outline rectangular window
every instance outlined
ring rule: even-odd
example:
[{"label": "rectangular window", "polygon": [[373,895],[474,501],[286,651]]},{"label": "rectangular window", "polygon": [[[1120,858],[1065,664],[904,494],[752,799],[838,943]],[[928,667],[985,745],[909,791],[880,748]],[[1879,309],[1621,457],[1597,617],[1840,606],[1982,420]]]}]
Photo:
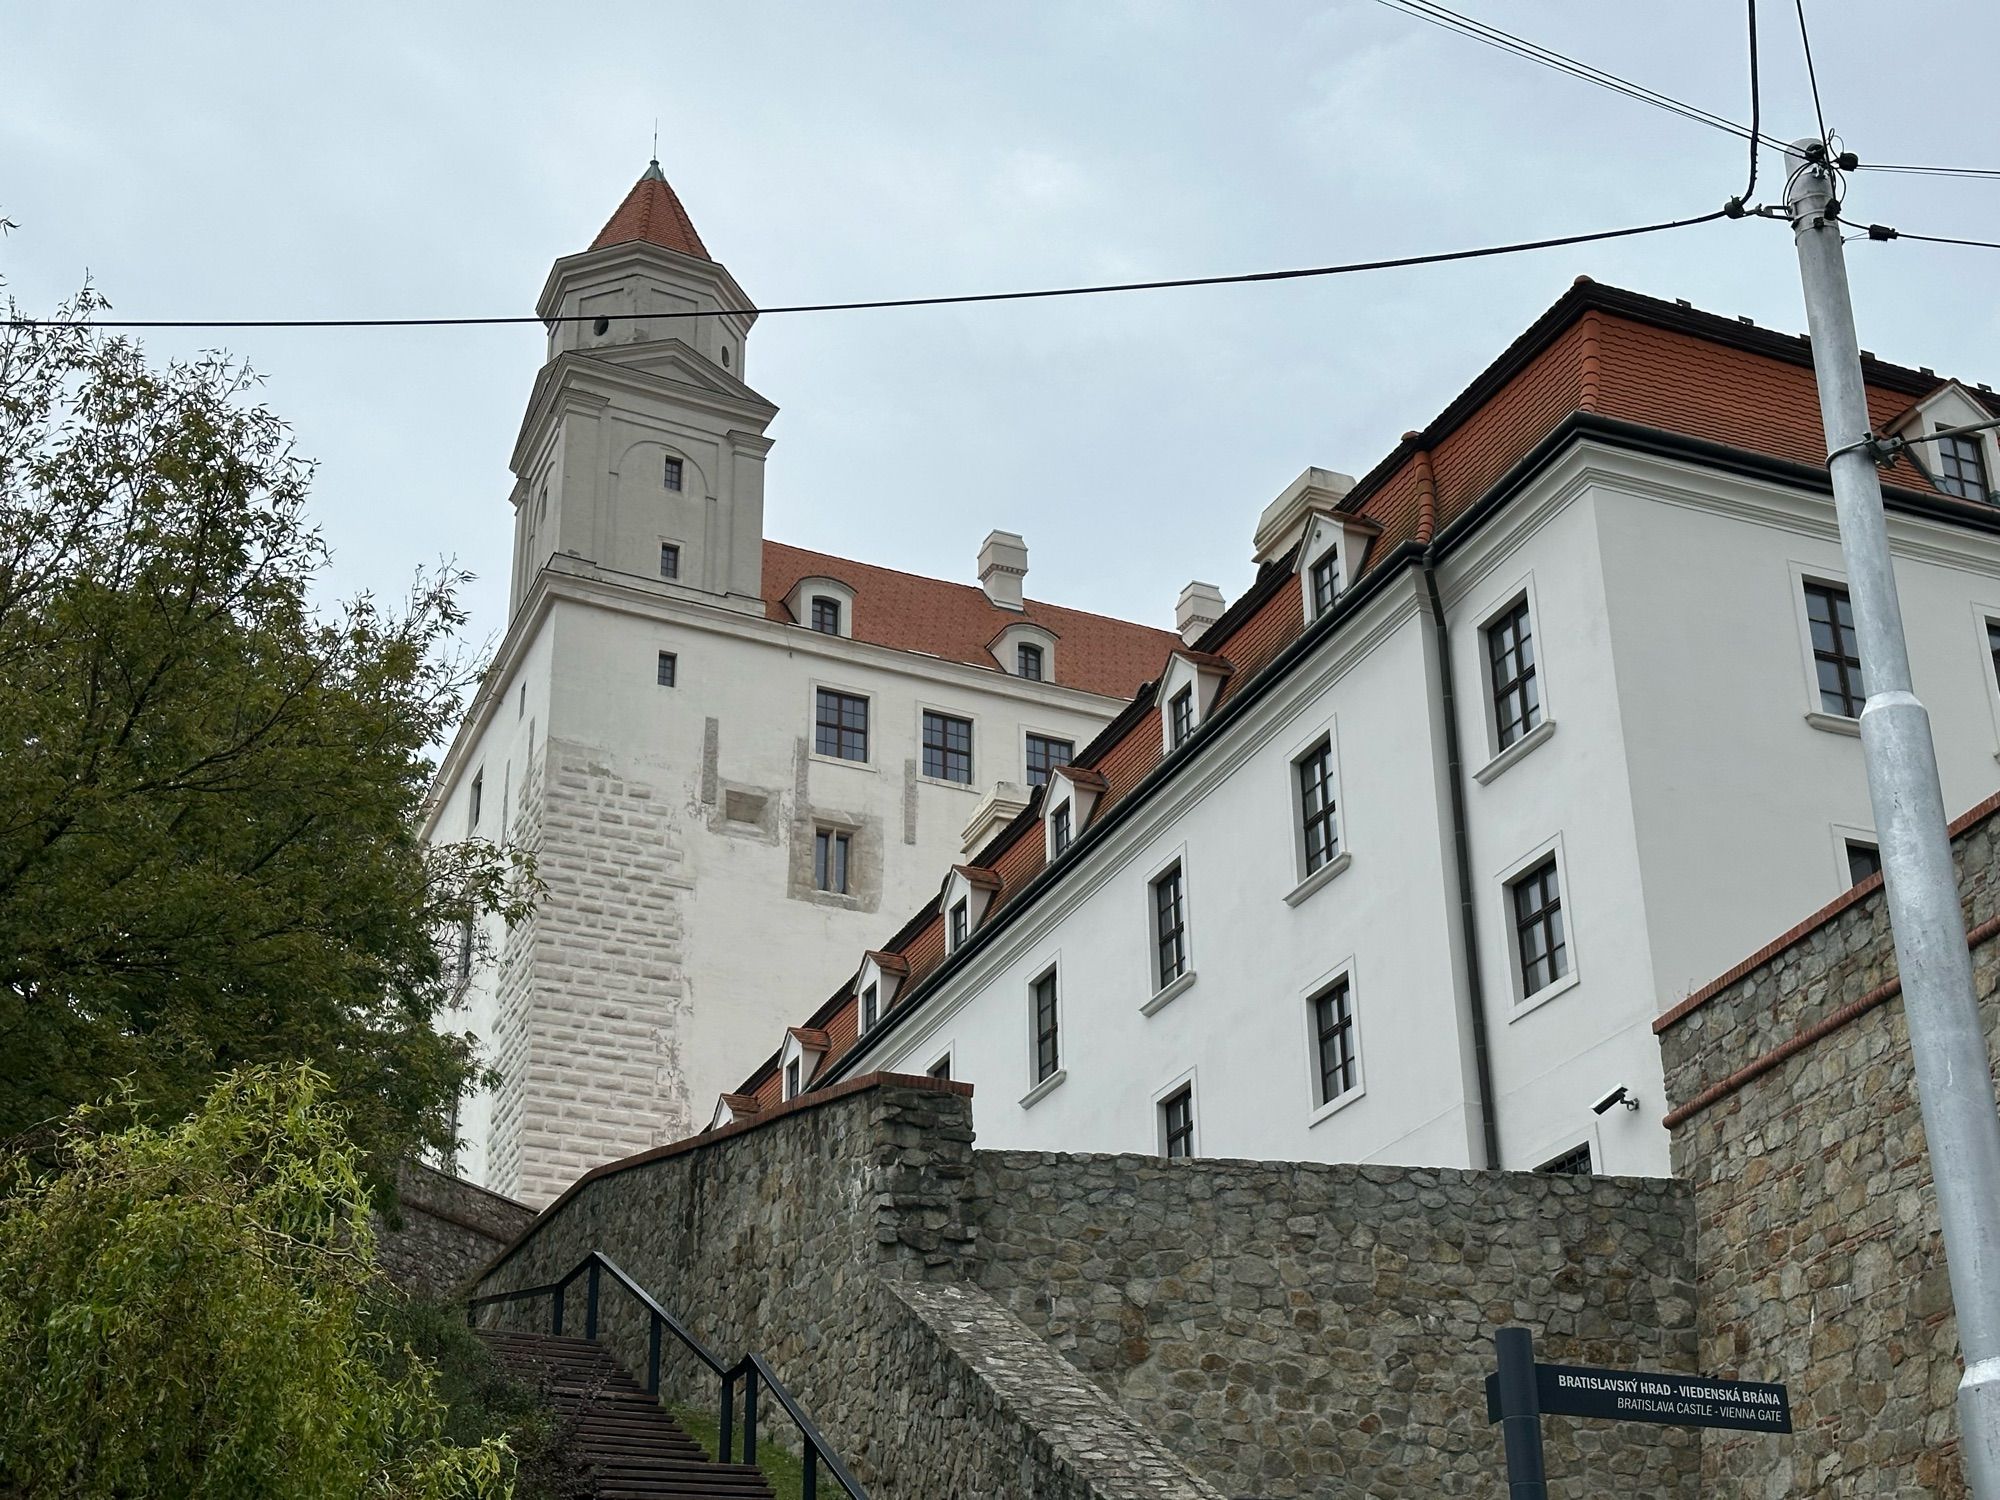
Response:
[{"label": "rectangular window", "polygon": [[1055,809],[1051,817],[1051,834],[1052,856],[1059,857],[1068,849],[1073,839],[1071,804],[1066,802]]},{"label": "rectangular window", "polygon": [[972,783],[972,724],[970,720],[925,710],[922,715],[922,769],[925,776],[966,784]]},{"label": "rectangular window", "polygon": [[1057,972],[1051,969],[1033,982],[1032,991],[1036,1044],[1036,1083],[1045,1082],[1057,1072],[1060,1064]]},{"label": "rectangular window", "polygon": [[676,686],[677,668],[677,657],[673,652],[660,651],[657,658],[657,685],[670,688]]},{"label": "rectangular window", "polygon": [[845,830],[819,829],[815,832],[814,855],[814,879],[817,890],[834,894],[848,894],[848,871],[852,836]]},{"label": "rectangular window", "polygon": [[1523,998],[1531,997],[1567,974],[1569,968],[1556,861],[1552,856],[1516,880],[1510,886],[1516,933]]},{"label": "rectangular window", "polygon": [[1331,744],[1330,737],[1295,763],[1299,784],[1305,873],[1310,875],[1331,862],[1339,853],[1339,835]]},{"label": "rectangular window", "polygon": [[468,802],[468,832],[476,832],[479,826],[483,807],[483,770],[474,776],[470,786]]},{"label": "rectangular window", "polygon": [[683,489],[683,459],[669,456],[664,459],[663,472],[664,487],[668,490],[678,492]]},{"label": "rectangular window", "polygon": [[680,575],[680,547],[673,543],[661,543],[659,565],[661,577],[676,581]]},{"label": "rectangular window", "polygon": [[1547,1175],[1572,1175],[1587,1176],[1592,1174],[1592,1157],[1589,1143],[1585,1142],[1537,1167],[1536,1172]]},{"label": "rectangular window", "polygon": [[931,1065],[927,1072],[928,1077],[935,1080],[947,1082],[951,1081],[952,1076],[950,1056],[949,1052]]},{"label": "rectangular window", "polygon": [[810,626],[814,631],[831,635],[841,635],[841,600],[823,596],[814,596],[811,602],[810,615]]},{"label": "rectangular window", "polygon": [[1986,624],[1987,642],[1995,673],[1996,683],[2000,683],[2000,622],[1988,620]]},{"label": "rectangular window", "polygon": [[[1045,785],[1055,767],[1069,764],[1074,754],[1073,741],[1031,733],[1026,737],[1026,764],[1027,780],[1030,787]],[[2000,637],[1996,637],[1996,663],[2000,663]]]},{"label": "rectangular window", "polygon": [[1495,717],[1497,748],[1504,750],[1533,729],[1540,722],[1541,712],[1528,602],[1524,597],[1486,630]]},{"label": "rectangular window", "polygon": [[801,1083],[801,1062],[795,1059],[787,1064],[784,1079],[784,1098],[789,1099],[796,1097],[800,1091]]},{"label": "rectangular window", "polygon": [[864,989],[860,998],[860,1032],[865,1033],[873,1029],[877,1022],[879,1010],[879,986],[872,983]]},{"label": "rectangular window", "polygon": [[866,762],[868,758],[868,701],[865,697],[823,688],[816,690],[816,750],[818,754],[848,760]]},{"label": "rectangular window", "polygon": [[1193,729],[1193,685],[1182,687],[1169,704],[1171,745],[1177,748],[1188,739]]},{"label": "rectangular window", "polygon": [[1857,840],[1847,840],[1845,847],[1851,883],[1857,885],[1865,879],[1881,872],[1882,865],[1878,846]]},{"label": "rectangular window", "polygon": [[1161,1102],[1160,1107],[1164,1155],[1169,1159],[1184,1159],[1194,1156],[1194,1125],[1192,1109],[1192,1086],[1186,1085]]},{"label": "rectangular window", "polygon": [[517,721],[523,716],[525,711],[526,683],[524,682],[519,686],[517,702]]},{"label": "rectangular window", "polygon": [[1311,565],[1309,574],[1314,618],[1325,615],[1336,604],[1338,593],[1338,548],[1328,551]]},{"label": "rectangular window", "polygon": [[1022,644],[1017,647],[1017,675],[1027,680],[1038,681],[1043,680],[1044,655],[1042,646],[1030,644]]},{"label": "rectangular window", "polygon": [[1154,927],[1156,946],[1156,989],[1163,989],[1181,976],[1187,970],[1186,917],[1182,868],[1177,864],[1152,883]]},{"label": "rectangular window", "polygon": [[967,899],[962,899],[951,907],[949,922],[950,948],[955,950],[965,942],[969,932],[969,907]]},{"label": "rectangular window", "polygon": [[1325,1105],[1349,1092],[1358,1082],[1357,1056],[1349,980],[1344,976],[1312,1000],[1319,1082],[1318,1104]]},{"label": "rectangular window", "polygon": [[1804,587],[1821,707],[1826,713],[1853,718],[1858,717],[1866,697],[1851,601],[1845,587],[1809,581]]},{"label": "rectangular window", "polygon": [[1981,442],[1977,434],[1958,436],[1943,436],[1936,443],[1938,469],[1935,479],[1938,488],[1947,493],[1963,498],[1983,501],[1989,497]]}]

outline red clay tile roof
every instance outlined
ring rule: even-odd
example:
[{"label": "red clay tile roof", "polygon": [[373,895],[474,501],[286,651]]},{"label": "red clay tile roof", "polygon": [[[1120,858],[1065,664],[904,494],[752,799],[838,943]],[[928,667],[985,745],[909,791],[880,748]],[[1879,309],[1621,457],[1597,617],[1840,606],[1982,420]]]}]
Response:
[{"label": "red clay tile roof", "polygon": [[824,1029],[796,1026],[789,1028],[789,1034],[800,1042],[802,1049],[822,1052],[826,1051],[829,1044],[828,1034]]},{"label": "red clay tile roof", "polygon": [[[1806,341],[1582,279],[1422,431],[1411,433],[1346,495],[1341,505],[1381,529],[1362,574],[1368,577],[1406,542],[1426,543],[1464,516],[1512,469],[1577,413],[1708,445],[1716,460],[1775,461],[1794,466],[1801,480],[1825,472],[1825,448]],[[1239,697],[1306,627],[1291,555],[1264,564],[1254,585],[1189,649],[1167,633],[1146,672],[1175,650],[1199,663],[1232,666],[1217,703]],[[1118,804],[1163,761],[1159,713],[1148,681],[1130,705],[1059,774],[1103,789],[1093,822]],[[1039,792],[1022,814],[991,841],[975,861],[1001,878],[988,912],[1004,911],[1045,868]],[[945,961],[942,916],[933,900],[888,944],[910,963],[891,1016],[922,999],[923,981]],[[1870,413],[1878,431],[1945,379],[1870,358],[1863,359]],[[1890,493],[1992,523],[1994,507],[1945,496],[1903,456],[1883,473]],[[813,1017],[833,1038],[820,1074],[836,1066],[855,1043],[852,995],[836,993]],[[816,555],[778,547],[797,562],[789,583],[816,570],[851,582]],[[745,1081],[745,1089],[775,1090],[775,1057]],[[1659,1021],[1665,1027],[1729,981],[1726,976]],[[773,544],[766,543],[766,582],[773,580]],[[954,587],[890,574],[910,585]],[[1991,391],[1976,396],[2000,412]]]},{"label": "red clay tile roof", "polygon": [[1191,649],[1183,647],[1174,651],[1172,655],[1186,660],[1197,668],[1214,671],[1226,675],[1234,671],[1236,664],[1227,657],[1214,653]]},{"label": "red clay tile roof", "polygon": [[1100,773],[1088,767],[1069,763],[1052,768],[1052,774],[1061,776],[1081,789],[1102,793],[1108,786],[1107,779]]},{"label": "red clay tile roof", "polygon": [[1105,696],[1127,698],[1158,671],[1169,650],[1181,644],[1173,632],[1030,599],[1022,612],[998,608],[979,587],[915,575],[765,540],[762,575],[768,617],[796,624],[784,601],[801,579],[814,576],[835,579],[855,592],[851,629],[855,639],[1002,672],[988,645],[1006,626],[1026,621],[1058,637],[1051,676],[1058,684]]},{"label": "red clay tile roof", "polygon": [[662,175],[656,160],[636,183],[591,244],[591,250],[634,241],[645,241],[703,260],[712,261],[680,200]]},{"label": "red clay tile roof", "polygon": [[904,957],[899,953],[883,950],[870,950],[863,956],[867,959],[873,959],[884,974],[901,975],[908,973],[908,965]]},{"label": "red clay tile roof", "polygon": [[987,890],[997,890],[1001,887],[1002,881],[998,873],[990,869],[971,865],[959,864],[953,866],[953,872],[964,877],[969,884],[976,888]]}]

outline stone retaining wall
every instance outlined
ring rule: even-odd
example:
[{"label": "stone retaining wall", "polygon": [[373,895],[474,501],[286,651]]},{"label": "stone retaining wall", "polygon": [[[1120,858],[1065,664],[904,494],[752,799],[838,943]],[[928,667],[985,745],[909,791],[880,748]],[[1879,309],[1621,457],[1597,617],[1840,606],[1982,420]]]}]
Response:
[{"label": "stone retaining wall", "polygon": [[[1960,1363],[1886,908],[1877,879],[1870,881],[1663,1017],[1660,1027],[1670,1100],[1675,1171],[1694,1188],[1701,1272],[1700,1359],[1704,1373],[1788,1384],[1796,1431],[1789,1439],[1710,1432],[1702,1445],[1705,1493],[1733,1496],[1963,1497],[1953,1406]],[[1990,1038],[2000,1025],[2000,936],[1990,930],[2000,909],[2000,820],[1989,803],[1959,822],[1955,850],[1974,946],[1975,982]]]},{"label": "stone retaining wall", "polygon": [[[1694,1368],[1693,1220],[1685,1187],[1668,1181],[1355,1166],[1007,1152],[974,1154],[980,1284],[1228,1494],[1261,1497],[1498,1495],[1504,1492],[1498,1431],[1485,1423],[1483,1382],[1499,1323],[1532,1327],[1543,1359],[1686,1371]],[[1678,1429],[1552,1419],[1545,1422],[1552,1495],[1581,1498],[1617,1492],[1659,1500],[1693,1500],[1698,1459],[1693,1434]]]},{"label": "stone retaining wall", "polygon": [[422,1295],[441,1298],[458,1290],[530,1225],[535,1211],[508,1198],[417,1163],[406,1163],[397,1174],[399,1226],[377,1222],[377,1258],[382,1272],[399,1287]]}]

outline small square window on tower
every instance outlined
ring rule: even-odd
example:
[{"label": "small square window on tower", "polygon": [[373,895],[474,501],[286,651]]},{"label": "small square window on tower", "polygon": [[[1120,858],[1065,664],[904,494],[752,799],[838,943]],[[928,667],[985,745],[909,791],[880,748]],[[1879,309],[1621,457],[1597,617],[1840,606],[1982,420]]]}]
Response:
[{"label": "small square window on tower", "polygon": [[664,487],[669,491],[680,492],[683,488],[683,460],[677,457],[668,456],[664,459],[663,474]]},{"label": "small square window on tower", "polygon": [[676,687],[677,667],[677,657],[673,652],[660,651],[657,660],[657,682],[661,687]]},{"label": "small square window on tower", "polygon": [[671,580],[677,580],[680,576],[681,549],[678,544],[662,542],[660,549],[659,571],[662,577]]}]

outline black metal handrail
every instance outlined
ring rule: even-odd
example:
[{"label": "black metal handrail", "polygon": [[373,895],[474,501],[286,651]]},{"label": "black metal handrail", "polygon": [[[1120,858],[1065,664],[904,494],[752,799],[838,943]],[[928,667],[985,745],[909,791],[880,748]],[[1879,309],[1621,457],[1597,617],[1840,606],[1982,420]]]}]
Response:
[{"label": "black metal handrail", "polygon": [[551,1298],[551,1333],[560,1337],[564,1333],[566,1289],[581,1276],[586,1278],[585,1339],[597,1339],[602,1273],[606,1272],[638,1301],[648,1315],[647,1393],[659,1395],[663,1328],[669,1331],[720,1380],[718,1461],[734,1463],[736,1385],[743,1384],[742,1463],[753,1466],[757,1463],[759,1383],[766,1387],[798,1428],[803,1450],[803,1500],[817,1500],[818,1467],[822,1464],[852,1500],[868,1500],[868,1496],[768,1363],[760,1355],[750,1353],[726,1369],[720,1358],[615,1263],[600,1251],[592,1251],[560,1280],[515,1290],[466,1298],[467,1325],[476,1325],[476,1313],[483,1307],[545,1297]]}]

